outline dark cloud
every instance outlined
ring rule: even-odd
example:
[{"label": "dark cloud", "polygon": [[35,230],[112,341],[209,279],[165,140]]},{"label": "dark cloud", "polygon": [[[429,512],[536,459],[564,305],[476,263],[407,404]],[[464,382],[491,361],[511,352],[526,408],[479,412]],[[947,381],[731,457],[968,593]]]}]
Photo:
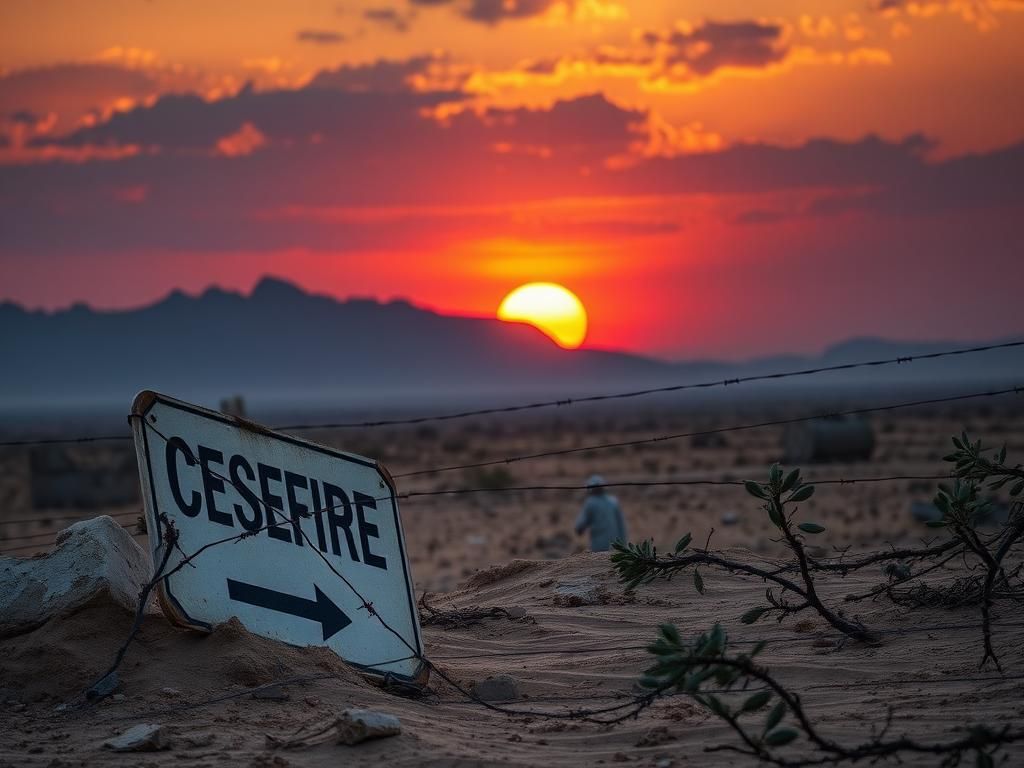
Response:
[{"label": "dark cloud", "polygon": [[389,27],[397,32],[407,32],[411,21],[411,15],[406,15],[394,8],[388,7],[379,7],[364,10],[363,17],[367,20],[379,25]]},{"label": "dark cloud", "polygon": [[296,41],[321,45],[331,45],[338,44],[345,41],[346,36],[339,32],[333,30],[303,29],[296,33]]},{"label": "dark cloud", "polygon": [[557,4],[564,3],[571,7],[575,6],[575,0],[409,0],[414,5],[432,7],[448,5],[456,9],[458,13],[467,19],[489,25],[494,25],[507,20],[523,19],[541,15]]},{"label": "dark cloud", "polygon": [[58,127],[66,128],[74,124],[83,116],[102,110],[119,99],[137,100],[153,95],[159,88],[158,83],[145,71],[125,68],[114,64],[94,63],[62,64],[53,66],[12,71],[0,77],[0,114],[43,115],[54,113],[59,116]]},{"label": "dark cloud", "polygon": [[311,81],[307,87],[314,89],[329,89],[353,92],[373,92],[377,93],[409,91],[413,89],[412,79],[418,76],[426,76],[434,66],[445,65],[446,59],[442,56],[431,54],[425,54],[402,60],[393,60],[381,59],[371,63],[356,65],[345,65],[333,70],[320,71]]},{"label": "dark cloud", "polygon": [[682,64],[690,71],[699,76],[706,76],[723,67],[761,68],[783,60],[788,52],[788,46],[784,42],[784,30],[781,25],[756,21],[706,21],[689,30],[676,29],[669,32],[648,32],[643,39],[650,44],[661,44],[669,48],[664,62],[670,66]]},{"label": "dark cloud", "polygon": [[37,114],[29,110],[17,110],[8,114],[9,121],[15,124],[32,127],[43,121],[46,116]]},{"label": "dark cloud", "polygon": [[[514,215],[523,203],[562,198],[698,195],[829,195],[832,203],[793,216],[850,211],[875,216],[925,216],[952,211],[1024,205],[1019,179],[1024,177],[1024,146],[934,163],[926,158],[930,143],[920,135],[894,142],[871,136],[852,142],[820,139],[789,147],[745,143],[712,153],[659,157],[630,155],[648,113],[621,107],[597,94],[554,103],[550,108],[466,110],[439,121],[424,113],[461,95],[455,92],[421,93],[403,89],[380,92],[327,86],[323,83],[298,90],[256,91],[249,89],[213,102],[185,95],[164,96],[152,105],[117,114],[101,124],[37,143],[75,147],[136,145],[147,150],[123,159],[76,163],[54,162],[0,167],[0,252],[184,249],[202,251],[301,248],[339,251],[380,246],[418,248],[454,232],[483,236],[521,233],[523,224]],[[220,141],[244,130],[264,138],[259,151],[227,157],[214,151]],[[670,220],[627,222],[605,228],[622,236],[672,232]],[[409,209],[400,219],[386,220],[353,214],[368,207]],[[563,229],[574,234],[596,226],[592,215],[567,222]],[[145,188],[147,194],[133,198],[131,217],[124,214],[124,190]],[[775,206],[770,198],[749,207],[771,211]],[[477,212],[444,214],[445,208]],[[559,230],[542,222],[535,230]],[[626,155],[630,163],[608,163]]]}]

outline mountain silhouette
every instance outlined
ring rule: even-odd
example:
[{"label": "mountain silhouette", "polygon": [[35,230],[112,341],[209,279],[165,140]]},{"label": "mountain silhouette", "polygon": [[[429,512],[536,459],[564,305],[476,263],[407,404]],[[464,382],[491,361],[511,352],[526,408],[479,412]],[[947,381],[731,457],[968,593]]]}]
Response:
[{"label": "mountain silhouette", "polygon": [[[205,402],[236,392],[255,399],[335,401],[406,396],[428,399],[437,394],[596,392],[709,378],[725,378],[773,370],[915,354],[968,345],[955,343],[908,343],[858,338],[828,349],[820,358],[772,357],[737,365],[712,361],[675,363],[619,352],[561,349],[535,327],[482,318],[446,316],[399,301],[383,303],[366,299],[341,300],[308,293],[286,281],[267,277],[248,296],[212,287],[194,298],[177,290],[153,305],[128,311],[99,311],[80,304],[58,312],[28,311],[13,303],[0,303],[0,355],[5,372],[0,378],[0,395],[8,404],[57,401],[128,402],[139,389],[149,388]],[[921,381],[939,374],[961,378],[1005,377],[1024,372],[1021,349],[973,356],[969,365],[956,358],[906,368]]]}]

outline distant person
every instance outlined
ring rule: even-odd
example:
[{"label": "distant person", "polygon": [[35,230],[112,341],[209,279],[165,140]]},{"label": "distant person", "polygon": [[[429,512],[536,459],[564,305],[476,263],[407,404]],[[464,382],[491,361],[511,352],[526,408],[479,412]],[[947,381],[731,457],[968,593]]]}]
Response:
[{"label": "distant person", "polygon": [[575,533],[580,534],[590,529],[591,551],[608,551],[613,541],[627,542],[627,535],[625,521],[617,499],[605,492],[603,478],[599,475],[593,475],[586,482],[588,494],[582,510],[575,524]]}]

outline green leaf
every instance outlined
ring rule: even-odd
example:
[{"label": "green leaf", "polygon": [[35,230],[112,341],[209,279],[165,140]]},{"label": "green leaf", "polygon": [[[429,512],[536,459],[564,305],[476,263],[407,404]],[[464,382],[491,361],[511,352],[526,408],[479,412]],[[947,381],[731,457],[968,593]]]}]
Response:
[{"label": "green leaf", "polygon": [[768,498],[761,485],[755,481],[747,480],[744,484],[746,491],[751,495],[761,499],[766,499]]},{"label": "green leaf", "polygon": [[677,554],[686,549],[690,543],[692,538],[691,534],[687,533],[682,537],[677,542],[674,549],[674,553]]},{"label": "green leaf", "polygon": [[767,716],[764,731],[766,733],[776,727],[781,721],[787,710],[787,706],[784,701],[778,701]]},{"label": "green leaf", "polygon": [[976,756],[976,764],[977,768],[993,768],[994,762],[991,755],[979,749]]},{"label": "green leaf", "polygon": [[778,463],[774,463],[770,469],[769,475],[770,481],[772,485],[778,484],[782,477],[782,468]]},{"label": "green leaf", "polygon": [[805,522],[798,525],[798,528],[805,533],[812,534],[818,534],[825,531],[824,527],[815,523]]},{"label": "green leaf", "polygon": [[759,618],[765,613],[771,609],[767,607],[756,607],[745,612],[740,618],[741,623],[746,624],[752,624],[758,621]]},{"label": "green leaf", "polygon": [[815,486],[811,485],[803,485],[793,492],[793,493],[788,500],[790,502],[800,502],[805,501],[813,495],[815,491]]},{"label": "green leaf", "polygon": [[942,520],[937,521],[926,521],[925,526],[932,528],[941,528],[947,526],[947,522]]},{"label": "green leaf", "polygon": [[713,695],[708,694],[705,698],[704,702],[709,709],[717,715],[721,717],[729,716],[729,708]]},{"label": "green leaf", "polygon": [[789,728],[779,728],[767,734],[764,740],[765,745],[774,747],[786,745],[796,739],[799,735],[797,731]]},{"label": "green leaf", "polygon": [[682,639],[675,625],[668,623],[664,623],[659,626],[660,634],[670,643],[677,646],[682,645]]},{"label": "green leaf", "polygon": [[768,512],[770,520],[773,524],[780,528],[782,528],[784,524],[784,519],[781,510],[777,504],[773,501],[769,506]]},{"label": "green leaf", "polygon": [[1021,480],[1012,487],[1009,492],[1011,496],[1016,496],[1020,494],[1024,489],[1024,480]]},{"label": "green leaf", "polygon": [[756,693],[749,697],[743,704],[741,708],[741,712],[749,712],[757,710],[761,708],[767,704],[771,697],[771,691],[765,690]]},{"label": "green leaf", "polygon": [[705,593],[705,589],[703,580],[698,570],[695,569],[693,573],[693,579],[694,585],[698,592],[703,595]]},{"label": "green leaf", "polygon": [[800,469],[798,468],[790,472],[783,481],[780,492],[784,493],[795,487],[799,479],[800,473]]}]

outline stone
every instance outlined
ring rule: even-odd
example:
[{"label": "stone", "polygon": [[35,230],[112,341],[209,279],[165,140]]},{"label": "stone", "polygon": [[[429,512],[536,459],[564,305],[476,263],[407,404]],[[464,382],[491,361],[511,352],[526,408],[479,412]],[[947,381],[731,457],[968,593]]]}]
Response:
[{"label": "stone", "polygon": [[356,709],[349,709],[342,712],[336,723],[338,743],[348,745],[355,745],[368,740],[398,735],[401,731],[400,720],[395,716],[370,710]]},{"label": "stone", "polygon": [[505,610],[509,619],[516,620],[527,618],[528,614],[525,608],[520,606],[512,606]]},{"label": "stone", "polygon": [[607,602],[608,598],[607,590],[589,578],[585,577],[580,579],[561,582],[555,586],[554,605],[568,607],[576,607],[602,604]]},{"label": "stone", "polygon": [[171,698],[176,698],[181,695],[181,691],[172,687],[165,687],[161,689],[161,694],[166,697]]},{"label": "stone", "polygon": [[0,557],[0,637],[26,632],[44,623],[56,614],[79,608],[102,594],[133,613],[137,609],[139,595],[144,585],[149,581],[152,569],[149,557],[123,528],[108,515],[77,522],[56,535],[56,550],[44,556],[32,558]]},{"label": "stone", "polygon": [[489,677],[474,684],[473,692],[476,697],[486,702],[497,702],[514,700],[520,698],[520,693],[517,681],[509,675],[498,675]]},{"label": "stone", "polygon": [[739,517],[737,513],[733,511],[727,511],[722,513],[721,518],[721,523],[724,525],[729,526],[737,524],[739,520]]},{"label": "stone", "polygon": [[151,724],[138,724],[128,729],[123,733],[104,742],[102,746],[116,752],[141,752],[156,751],[167,749],[169,745],[165,738],[162,726]]}]

